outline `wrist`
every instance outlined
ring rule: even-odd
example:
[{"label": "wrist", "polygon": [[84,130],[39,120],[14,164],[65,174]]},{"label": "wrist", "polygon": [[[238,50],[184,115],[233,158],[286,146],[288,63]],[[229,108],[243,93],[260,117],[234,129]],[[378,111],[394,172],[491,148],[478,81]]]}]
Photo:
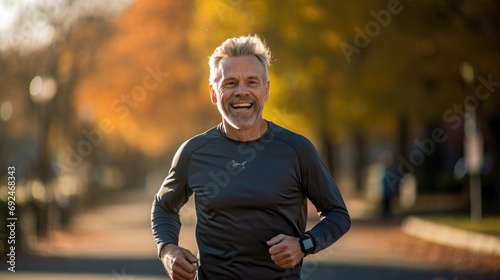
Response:
[{"label": "wrist", "polygon": [[176,245],[172,243],[168,243],[166,244],[162,247],[162,248],[160,252],[160,259],[163,259],[165,255],[175,247],[176,247]]},{"label": "wrist", "polygon": [[315,242],[313,238],[310,234],[305,233],[299,237],[299,242],[301,249],[304,254],[304,256],[306,256],[314,252],[316,246]]}]

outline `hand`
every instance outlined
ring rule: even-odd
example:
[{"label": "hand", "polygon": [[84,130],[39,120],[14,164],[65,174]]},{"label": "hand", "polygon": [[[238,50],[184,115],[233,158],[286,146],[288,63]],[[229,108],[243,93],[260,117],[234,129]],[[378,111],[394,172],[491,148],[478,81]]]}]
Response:
[{"label": "hand", "polygon": [[161,260],[166,270],[170,276],[172,280],[193,280],[196,274],[197,268],[196,264],[199,259],[188,250],[173,244],[168,244],[163,247],[161,254]]},{"label": "hand", "polygon": [[269,247],[270,245],[269,251],[271,258],[276,264],[282,268],[292,268],[296,266],[302,259],[306,255],[302,252],[299,241],[299,238],[283,234],[279,234],[270,240],[266,242]]}]

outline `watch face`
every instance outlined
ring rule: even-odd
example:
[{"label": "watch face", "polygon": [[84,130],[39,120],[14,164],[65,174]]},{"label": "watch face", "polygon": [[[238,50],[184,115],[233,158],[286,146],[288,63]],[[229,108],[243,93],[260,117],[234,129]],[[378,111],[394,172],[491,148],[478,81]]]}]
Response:
[{"label": "watch face", "polygon": [[306,238],[308,239],[304,239],[302,240],[304,247],[305,250],[309,250],[309,249],[313,248],[313,243],[311,238]]}]

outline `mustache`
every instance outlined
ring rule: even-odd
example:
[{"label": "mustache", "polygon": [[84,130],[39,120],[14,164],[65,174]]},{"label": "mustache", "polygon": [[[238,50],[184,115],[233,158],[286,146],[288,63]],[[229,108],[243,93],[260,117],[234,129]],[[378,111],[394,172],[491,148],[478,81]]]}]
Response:
[{"label": "mustache", "polygon": [[255,103],[256,100],[254,98],[248,97],[232,97],[229,101],[229,103],[242,102],[246,102]]}]

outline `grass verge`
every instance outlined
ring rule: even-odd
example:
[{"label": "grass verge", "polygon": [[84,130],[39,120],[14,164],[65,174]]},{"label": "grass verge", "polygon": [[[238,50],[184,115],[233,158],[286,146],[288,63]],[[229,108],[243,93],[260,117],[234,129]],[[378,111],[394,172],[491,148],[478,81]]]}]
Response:
[{"label": "grass verge", "polygon": [[486,234],[495,236],[500,237],[500,216],[487,216],[483,217],[481,221],[472,222],[470,216],[466,215],[431,215],[419,217],[426,220],[455,228]]}]

